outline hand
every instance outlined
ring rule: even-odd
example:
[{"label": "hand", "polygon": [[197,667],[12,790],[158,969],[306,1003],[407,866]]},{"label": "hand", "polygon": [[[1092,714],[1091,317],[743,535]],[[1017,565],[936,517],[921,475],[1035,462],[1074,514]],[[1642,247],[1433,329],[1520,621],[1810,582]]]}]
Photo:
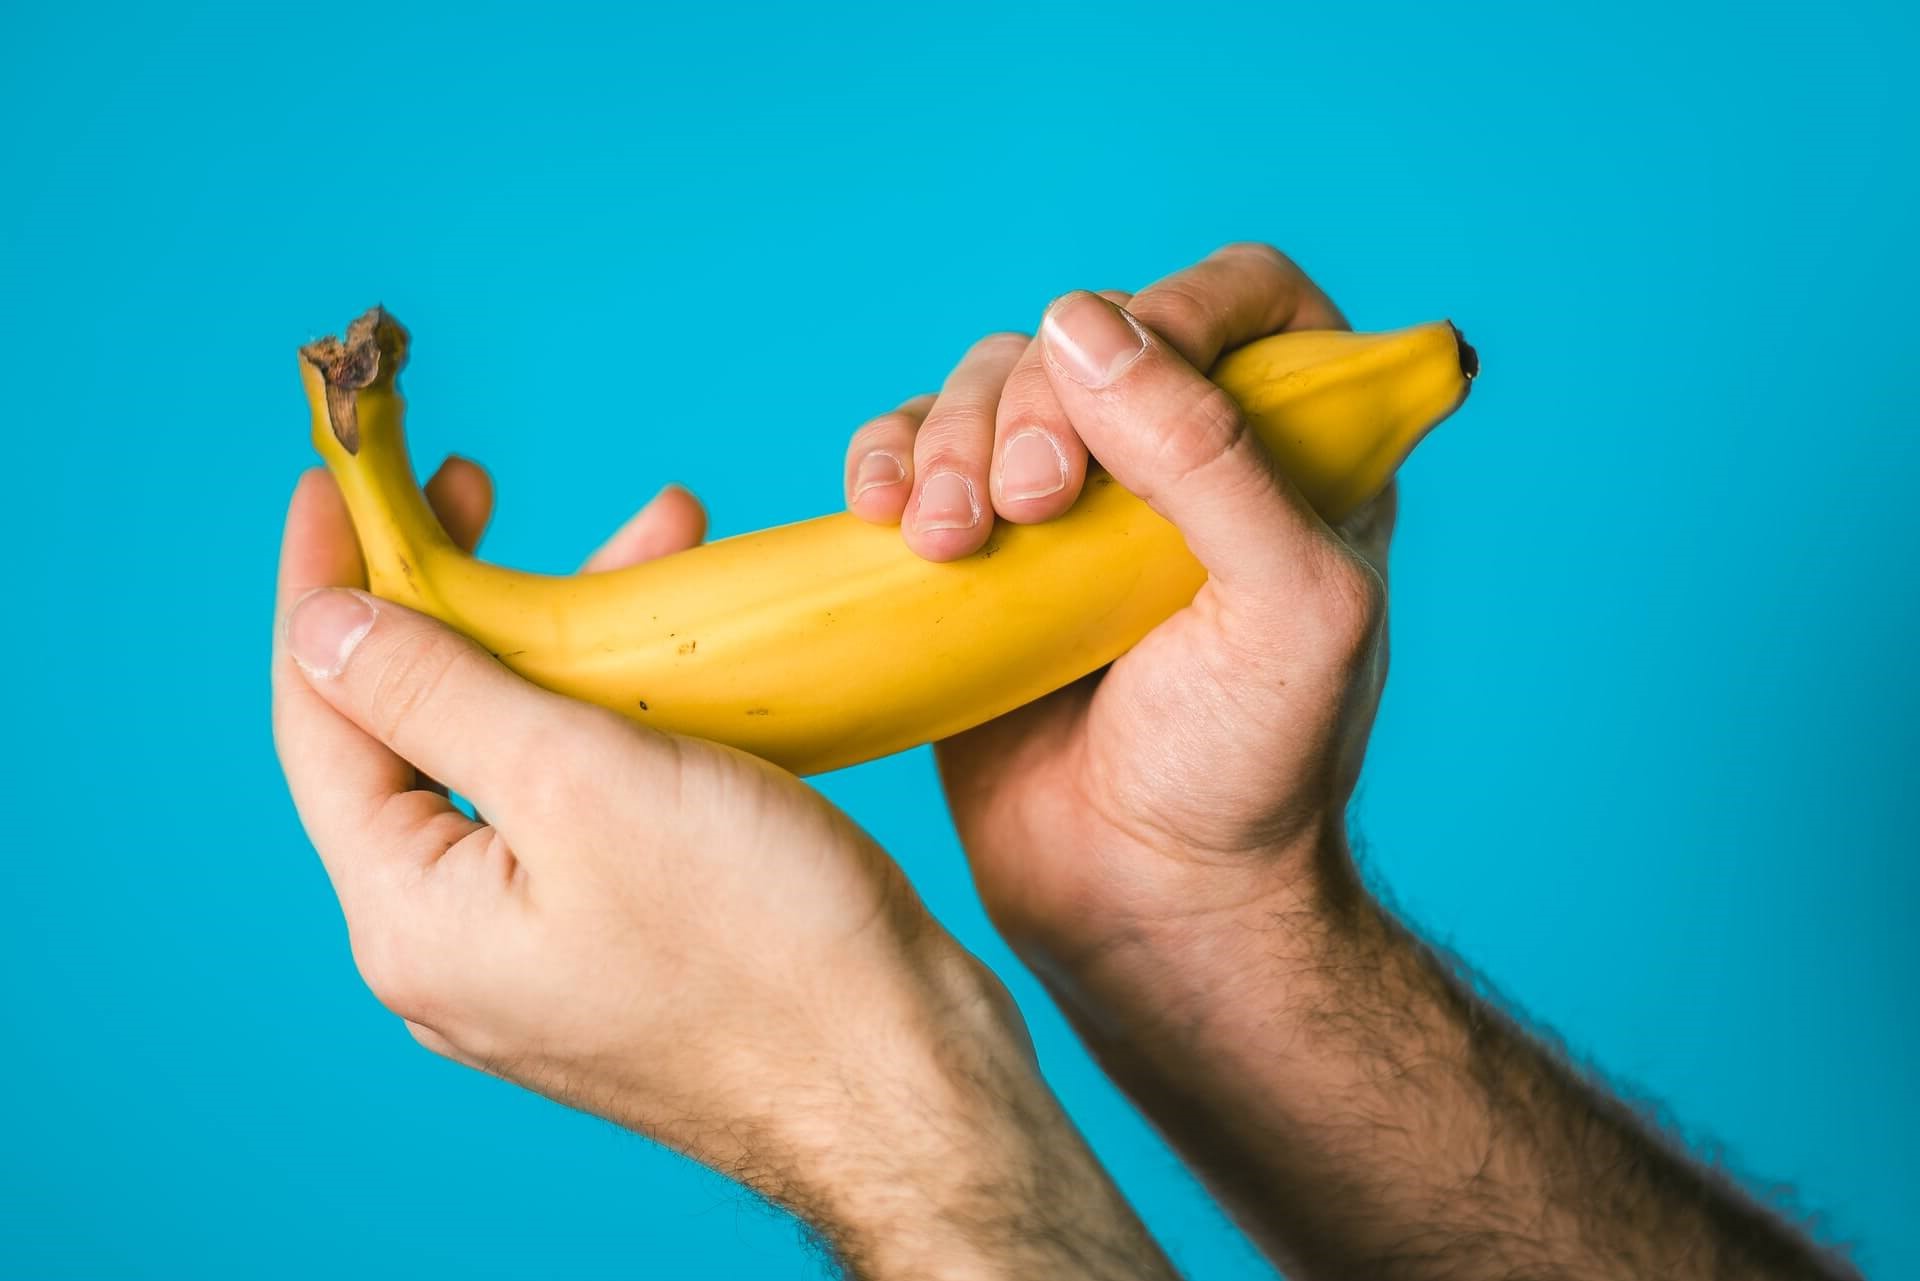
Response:
[{"label": "hand", "polygon": [[1391,491],[1334,531],[1300,501],[1226,396],[1201,375],[1223,351],[1283,329],[1347,327],[1337,308],[1287,259],[1267,246],[1232,245],[1137,295],[1072,293],[1050,307],[1037,339],[995,334],[970,350],[936,397],[922,397],[856,431],[845,467],[850,508],[871,521],[899,520],[909,546],[936,560],[966,554],[983,544],[995,518],[1025,523],[1053,518],[1074,502],[1091,455],[1180,529],[1210,577],[1193,602],[1102,673],[938,746],[939,760],[957,824],[986,906],[1017,948],[1044,973],[1084,986],[1090,962],[1123,943],[1256,901],[1313,892],[1341,843],[1342,821],[1385,674],[1384,570],[1394,505]]},{"label": "hand", "polygon": [[[1049,1242],[1092,1241],[1135,1263],[1158,1257],[1038,1080],[1018,1018],[997,982],[929,917],[895,865],[854,825],[794,777],[732,749],[655,733],[527,684],[465,640],[421,615],[366,595],[349,519],[330,477],[315,471],[296,490],[285,534],[273,674],[275,737],[298,808],[341,900],[356,961],[372,989],[426,1047],[662,1140],[808,1216],[861,1274],[947,1275],[946,1268],[1054,1266]],[[697,542],[704,519],[689,495],[669,490],[588,564],[604,568]],[[470,548],[491,505],[484,476],[470,464],[451,462],[427,488],[451,535]],[[971,1224],[1016,1222],[1002,1200],[1059,1228],[1038,1244]],[[473,799],[485,818],[469,818],[449,802],[440,782]]]},{"label": "hand", "polygon": [[[1101,674],[938,747],[959,830],[989,910],[1058,996],[1107,1068],[1288,1276],[1433,1278],[1463,1275],[1855,1276],[1720,1178],[1692,1164],[1476,994],[1363,892],[1352,875],[1341,824],[1386,671],[1384,576],[1393,494],[1331,530],[1300,502],[1225,396],[1199,374],[1224,350],[1282,328],[1342,326],[1339,311],[1280,254],[1236,245],[1136,296],[1071,293],[1049,308],[1035,343],[996,337],[973,348],[937,399],[915,401],[857,433],[848,466],[850,503],[870,519],[903,519],[909,544],[938,558],[977,548],[995,515],[951,523],[944,493],[989,493],[999,519],[1047,519],[1071,504],[1090,454],[1179,528],[1210,576],[1194,601]],[[875,449],[904,461],[894,484],[860,487],[891,470],[866,458]]]}]

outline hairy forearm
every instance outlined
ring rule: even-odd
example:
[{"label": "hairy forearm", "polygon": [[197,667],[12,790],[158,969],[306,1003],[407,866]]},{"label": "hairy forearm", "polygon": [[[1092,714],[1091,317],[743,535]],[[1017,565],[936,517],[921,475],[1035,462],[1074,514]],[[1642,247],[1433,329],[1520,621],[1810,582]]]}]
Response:
[{"label": "hairy forearm", "polygon": [[991,977],[980,990],[963,974],[958,1008],[886,1045],[878,1045],[858,1075],[830,1081],[815,1103],[797,1103],[780,1127],[778,1167],[790,1173],[776,1180],[750,1179],[809,1223],[846,1275],[864,1281],[982,1281],[1039,1276],[1105,1281],[1175,1281],[1176,1274],[1041,1079],[1023,1030]]},{"label": "hairy forearm", "polygon": [[865,1173],[801,1208],[850,1276],[865,1281],[933,1278],[956,1281],[1042,1276],[1104,1281],[1173,1281],[1173,1270],[1065,1118],[1049,1103],[1036,1100],[1001,1105],[992,1119],[929,1118],[930,1127],[949,1126],[942,1153],[931,1166],[915,1158],[874,1161]]},{"label": "hairy forearm", "polygon": [[1693,1278],[1852,1276],[1719,1175],[1696,1164],[1487,1003],[1357,887],[1342,851],[1322,850],[1316,869],[1231,915],[1143,933],[1062,994],[1108,1068],[1182,1150],[1272,1256],[1297,1277],[1365,1276],[1427,1281],[1473,1276],[1593,1278],[1645,1275]]}]

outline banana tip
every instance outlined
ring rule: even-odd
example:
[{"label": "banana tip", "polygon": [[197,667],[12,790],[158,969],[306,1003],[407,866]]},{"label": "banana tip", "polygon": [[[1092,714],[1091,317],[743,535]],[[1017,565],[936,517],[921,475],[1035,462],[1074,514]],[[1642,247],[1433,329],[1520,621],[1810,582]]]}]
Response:
[{"label": "banana tip", "polygon": [[1480,361],[1476,349],[1468,342],[1460,329],[1449,320],[1447,324],[1453,335],[1456,344],[1460,370],[1464,378],[1470,382],[1475,379],[1480,371]]}]

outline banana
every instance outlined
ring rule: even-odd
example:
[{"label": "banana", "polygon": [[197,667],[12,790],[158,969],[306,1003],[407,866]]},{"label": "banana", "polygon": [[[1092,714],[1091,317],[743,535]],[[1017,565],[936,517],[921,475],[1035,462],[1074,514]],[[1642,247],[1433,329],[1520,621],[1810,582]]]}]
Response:
[{"label": "banana", "polygon": [[[405,442],[397,376],[406,360],[408,333],[379,307],[356,319],[343,340],[327,338],[300,349],[315,446],[338,481],[358,534],[373,593],[442,619],[533,682],[665,730],[724,742],[806,775],[851,765],[955,734],[1057,689],[1115,659],[1192,598],[1206,576],[1173,527],[1097,468],[1069,513],[1043,525],[998,524],[983,550],[956,563],[926,563],[906,548],[897,531],[841,513],[726,539],[616,572],[576,577],[535,575],[480,562],[449,540],[415,481]],[[1270,337],[1229,354],[1212,370],[1292,480],[1324,518],[1337,520],[1380,491],[1420,437],[1463,402],[1478,360],[1448,322],[1384,333],[1303,332]]]}]

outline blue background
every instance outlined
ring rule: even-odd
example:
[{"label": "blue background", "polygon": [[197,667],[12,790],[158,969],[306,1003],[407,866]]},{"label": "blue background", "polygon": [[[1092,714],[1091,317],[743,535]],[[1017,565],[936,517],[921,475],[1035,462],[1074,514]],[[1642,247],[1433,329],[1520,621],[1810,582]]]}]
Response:
[{"label": "blue background", "polygon": [[[1788,1181],[1876,1276],[1919,1275],[1914,934],[1920,745],[1911,339],[1916,297],[1913,30],[1893,5],[1188,5],[757,11],[501,6],[8,6],[0,22],[0,307],[10,604],[0,982],[0,1274],[28,1276],[817,1276],[792,1224],[648,1143],[430,1058],[360,988],[326,883],[294,820],[269,747],[265,685],[271,570],[283,500],[309,453],[292,349],[381,299],[412,325],[416,454],[473,453],[501,481],[494,558],[561,570],[666,478],[693,483],[728,534],[833,508],[845,432],[937,379],[974,335],[1031,323],[1058,290],[1137,285],[1234,238],[1270,239],[1306,263],[1364,328],[1452,315],[1481,347],[1487,372],[1470,406],[1408,467],[1395,582],[1396,669],[1358,809],[1374,871],[1411,915],[1544,1023],[1761,1181]],[[1255,1275],[1256,1260],[1094,1069],[982,921],[921,751],[824,782],[900,857],[952,928],[1013,978],[1051,1077],[1173,1254],[1199,1278]]]}]

